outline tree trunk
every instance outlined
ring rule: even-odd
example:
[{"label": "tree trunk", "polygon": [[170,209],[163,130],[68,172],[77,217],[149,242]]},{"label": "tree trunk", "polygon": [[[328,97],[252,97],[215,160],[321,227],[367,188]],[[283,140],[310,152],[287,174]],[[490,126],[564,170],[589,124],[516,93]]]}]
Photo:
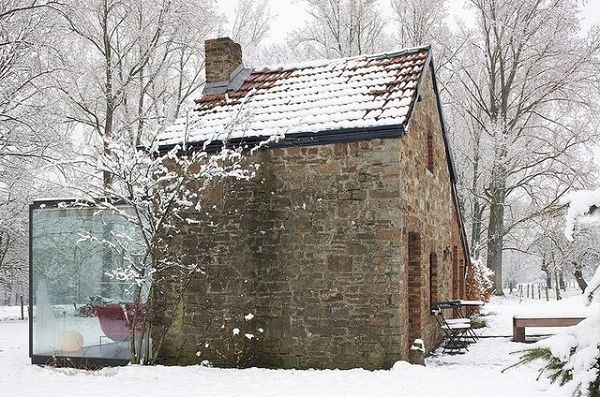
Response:
[{"label": "tree trunk", "polygon": [[471,233],[471,256],[477,259],[480,257],[481,245],[481,231],[483,220],[483,212],[484,206],[482,205],[478,196],[479,192],[479,167],[480,157],[479,152],[480,134],[477,133],[474,151],[473,168],[473,181],[471,186],[473,199]]},{"label": "tree trunk", "polygon": [[554,273],[555,279],[555,286],[556,298],[557,300],[561,300],[560,285],[560,280],[559,271],[557,270],[556,269]]},{"label": "tree trunk", "polygon": [[564,275],[563,271],[560,271],[559,274],[559,281],[560,289],[563,289],[561,290],[566,291],[566,285],[564,277]]},{"label": "tree trunk", "polygon": [[494,280],[494,294],[498,296],[503,296],[503,282],[502,274],[503,252],[504,220],[504,202],[506,194],[505,187],[505,179],[502,177],[497,177],[493,184],[491,195],[490,207],[490,215],[488,228],[487,257],[487,267],[491,269],[494,273],[493,282]]},{"label": "tree trunk", "polygon": [[[103,156],[110,156],[111,152],[110,147],[110,140],[113,134],[114,113],[113,82],[112,48],[109,30],[109,17],[110,9],[107,1],[104,1],[103,6],[101,23],[103,36],[103,46],[105,53],[105,105],[106,112],[103,131],[99,131],[103,142]],[[102,235],[104,243],[103,252],[103,262],[101,280],[102,284],[101,291],[102,297],[111,298],[110,279],[106,274],[112,270],[113,265],[112,250],[107,242],[112,241],[112,222],[110,218],[110,214],[106,212],[106,219],[101,214],[101,219],[103,220]],[[112,173],[104,169],[103,174],[103,186],[107,191],[111,187],[113,179]]]},{"label": "tree trunk", "polygon": [[572,262],[573,265],[575,270],[574,270],[573,274],[576,281],[578,285],[582,292],[583,293],[586,289],[588,285],[583,276],[582,268],[581,264],[576,262]]},{"label": "tree trunk", "polygon": [[477,259],[480,257],[481,245],[481,231],[483,219],[482,220],[483,212],[483,207],[479,202],[479,201],[476,197],[473,206],[472,210],[471,239],[471,244],[470,248],[472,257]]},{"label": "tree trunk", "polygon": [[100,215],[103,222],[102,229],[102,237],[103,241],[102,252],[102,263],[101,286],[101,295],[105,298],[112,299],[113,297],[111,287],[111,279],[108,275],[113,269],[113,253],[109,242],[113,241],[112,234],[112,223],[110,219],[110,214],[106,212]]},{"label": "tree trunk", "polygon": [[545,257],[543,257],[542,262],[541,270],[545,272],[546,274],[546,288],[548,289],[552,289],[552,275],[547,263]]}]

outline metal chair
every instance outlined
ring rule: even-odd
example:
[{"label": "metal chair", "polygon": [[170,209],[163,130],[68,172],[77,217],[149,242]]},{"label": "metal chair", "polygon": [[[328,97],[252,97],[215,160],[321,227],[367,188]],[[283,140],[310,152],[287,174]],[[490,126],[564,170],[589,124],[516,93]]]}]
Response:
[{"label": "metal chair", "polygon": [[468,338],[473,338],[468,334],[469,330],[472,330],[469,319],[447,319],[444,317],[442,309],[438,307],[432,311],[440,327],[445,336],[445,339],[442,353],[450,352],[453,353],[462,353],[462,350],[468,351]]},{"label": "metal chair", "polygon": [[[447,324],[456,324],[465,323],[471,325],[469,329],[466,333],[465,337],[471,340],[471,342],[475,342],[480,339],[475,332],[472,326],[472,321],[470,316],[464,316],[462,310],[462,305],[461,301],[456,300],[443,302],[438,303],[438,308],[443,310],[444,309],[452,310],[452,314],[460,316],[457,318],[446,318],[444,315],[444,319]],[[441,314],[443,315],[443,311]]]}]

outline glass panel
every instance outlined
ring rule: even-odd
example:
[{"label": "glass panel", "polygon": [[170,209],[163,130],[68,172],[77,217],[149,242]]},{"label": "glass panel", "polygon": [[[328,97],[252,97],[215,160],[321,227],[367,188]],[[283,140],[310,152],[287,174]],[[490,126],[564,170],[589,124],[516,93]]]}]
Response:
[{"label": "glass panel", "polygon": [[144,250],[139,230],[120,216],[110,211],[87,208],[37,208],[32,211],[32,228],[33,324],[33,355],[121,359],[129,359],[129,326],[133,313],[131,281],[123,281],[107,275],[118,269],[126,269],[130,263],[140,264]]}]

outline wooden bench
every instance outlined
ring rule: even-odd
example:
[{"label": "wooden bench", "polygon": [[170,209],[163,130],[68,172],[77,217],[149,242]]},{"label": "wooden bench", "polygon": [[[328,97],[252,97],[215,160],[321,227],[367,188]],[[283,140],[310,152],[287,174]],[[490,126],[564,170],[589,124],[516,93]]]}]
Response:
[{"label": "wooden bench", "polygon": [[566,327],[575,325],[585,319],[585,317],[513,317],[513,342],[525,342],[525,327]]}]

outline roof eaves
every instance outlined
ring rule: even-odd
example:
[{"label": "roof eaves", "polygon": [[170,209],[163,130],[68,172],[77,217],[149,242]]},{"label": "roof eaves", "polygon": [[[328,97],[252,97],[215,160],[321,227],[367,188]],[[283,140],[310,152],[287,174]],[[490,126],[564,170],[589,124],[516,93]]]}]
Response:
[{"label": "roof eaves", "polygon": [[[205,141],[191,142],[179,145],[189,151],[204,150],[210,153],[218,151],[225,145],[227,147],[245,147],[250,148],[261,144],[266,148],[313,146],[374,139],[397,138],[405,135],[405,128],[403,124],[395,125],[368,127],[347,128],[334,130],[326,130],[315,132],[310,132],[287,134],[282,138],[276,141],[266,142],[273,137],[263,136],[251,136],[231,139],[230,141],[225,142],[218,140],[213,141],[205,145]],[[174,148],[177,144],[159,145],[159,152],[164,153]]]}]

